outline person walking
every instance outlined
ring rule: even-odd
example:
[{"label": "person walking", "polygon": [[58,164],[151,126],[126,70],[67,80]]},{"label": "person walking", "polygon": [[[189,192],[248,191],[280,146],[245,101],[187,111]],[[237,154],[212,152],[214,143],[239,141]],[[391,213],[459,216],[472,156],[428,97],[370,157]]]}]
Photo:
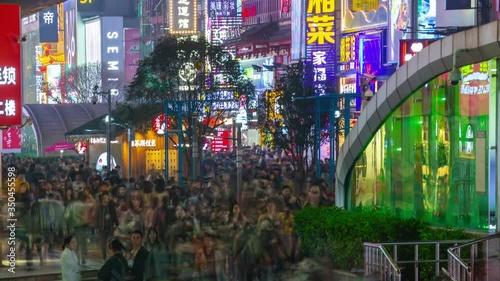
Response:
[{"label": "person walking", "polygon": [[64,281],[81,281],[81,271],[78,259],[75,253],[77,246],[77,241],[76,237],[72,235],[69,235],[64,238],[64,242],[62,247],[63,251],[61,255],[61,259],[62,279]]}]

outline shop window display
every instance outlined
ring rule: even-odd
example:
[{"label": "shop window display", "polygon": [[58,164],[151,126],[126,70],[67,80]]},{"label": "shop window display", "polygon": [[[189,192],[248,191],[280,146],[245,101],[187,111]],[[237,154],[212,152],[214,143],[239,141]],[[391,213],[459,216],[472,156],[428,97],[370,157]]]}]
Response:
[{"label": "shop window display", "polygon": [[358,160],[352,172],[348,206],[352,208],[356,206],[377,206],[390,209],[407,219],[411,217],[422,219],[433,225],[485,230],[495,228],[494,220],[496,205],[495,194],[496,168],[495,151],[489,148],[496,146],[496,119],[497,80],[496,75],[497,61],[494,60],[462,67],[463,79],[458,86],[449,85],[446,74],[437,77],[412,94],[402,105],[394,111],[375,135]]}]

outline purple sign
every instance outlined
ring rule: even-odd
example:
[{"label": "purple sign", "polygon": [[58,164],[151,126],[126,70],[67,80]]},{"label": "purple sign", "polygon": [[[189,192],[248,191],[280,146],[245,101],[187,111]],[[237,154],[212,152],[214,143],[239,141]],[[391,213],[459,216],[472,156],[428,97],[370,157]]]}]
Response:
[{"label": "purple sign", "polygon": [[236,0],[209,0],[209,16],[212,17],[236,17],[237,15],[237,9]]},{"label": "purple sign", "polygon": [[140,59],[140,53],[139,51],[140,43],[138,39],[140,36],[140,29],[126,29],[125,32],[125,82],[130,83],[132,82],[136,73],[138,67],[138,63]]}]

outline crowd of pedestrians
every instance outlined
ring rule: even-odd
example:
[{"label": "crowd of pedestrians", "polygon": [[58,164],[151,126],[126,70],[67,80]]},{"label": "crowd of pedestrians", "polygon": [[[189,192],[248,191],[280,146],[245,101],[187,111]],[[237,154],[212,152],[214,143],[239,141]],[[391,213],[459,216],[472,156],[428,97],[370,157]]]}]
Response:
[{"label": "crowd of pedestrians", "polygon": [[19,159],[14,157],[3,159],[4,181],[7,167],[15,167],[16,200],[25,234],[19,237],[24,244],[20,251],[25,251],[28,259],[32,249],[36,248],[41,264],[63,243],[61,259],[64,280],[79,280],[79,265],[85,265],[88,252],[88,243],[91,239],[98,242],[102,258],[106,261],[97,278],[104,280],[228,280],[252,281],[256,278],[261,281],[276,280],[276,276],[287,263],[295,263],[300,257],[299,242],[294,233],[294,212],[306,206],[315,207],[333,205],[335,195],[323,180],[314,178],[309,174],[294,170],[290,163],[276,151],[249,146],[244,152],[242,174],[243,179],[240,200],[237,195],[237,172],[234,156],[231,152],[205,152],[200,167],[201,177],[180,187],[173,179],[164,180],[162,172],[153,167],[144,175],[137,178],[122,178],[119,165],[110,171],[97,172],[81,159],[65,160],[59,159],[51,163],[29,158]]}]

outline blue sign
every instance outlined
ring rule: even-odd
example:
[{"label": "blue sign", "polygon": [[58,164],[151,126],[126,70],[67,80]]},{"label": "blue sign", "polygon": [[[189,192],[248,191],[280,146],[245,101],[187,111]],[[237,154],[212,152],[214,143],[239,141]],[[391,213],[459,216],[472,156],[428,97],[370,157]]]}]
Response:
[{"label": "blue sign", "polygon": [[237,15],[237,5],[235,0],[209,0],[209,16],[212,17],[236,17]]},{"label": "blue sign", "polygon": [[123,95],[120,95],[120,91],[123,87],[124,79],[124,64],[125,58],[123,33],[124,35],[123,24],[123,17],[101,17],[101,56],[103,65],[102,74],[102,89],[110,89],[112,96],[119,96],[123,99]]},{"label": "blue sign", "polygon": [[57,6],[54,6],[45,10],[44,10],[38,14],[39,18],[39,29],[40,41],[41,43],[50,42],[58,42],[58,10]]}]

